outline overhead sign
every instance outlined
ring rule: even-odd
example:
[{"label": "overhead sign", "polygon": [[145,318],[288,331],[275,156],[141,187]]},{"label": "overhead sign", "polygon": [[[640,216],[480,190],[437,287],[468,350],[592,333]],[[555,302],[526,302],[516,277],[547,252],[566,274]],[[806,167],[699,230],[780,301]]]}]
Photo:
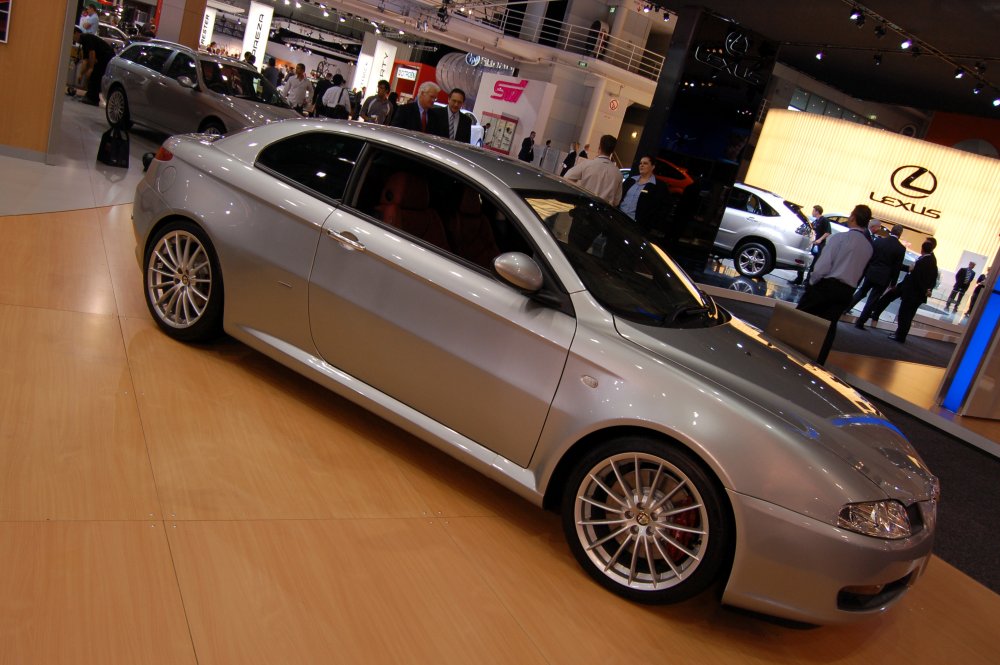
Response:
[{"label": "overhead sign", "polygon": [[211,44],[217,13],[216,9],[206,7],[204,14],[199,39],[199,46],[206,48]]},{"label": "overhead sign", "polygon": [[936,236],[938,265],[957,265],[963,250],[990,257],[997,253],[1000,225],[1000,161],[856,123],[813,114],[772,109],[768,114],[745,180],[750,184],[769,189],[806,208],[820,203],[829,212],[849,213],[856,204],[868,204],[876,218]]},{"label": "overhead sign", "polygon": [[273,7],[256,1],[251,1],[243,43],[243,53],[252,52],[256,65],[259,69],[264,64],[263,60],[266,50],[273,13]]}]

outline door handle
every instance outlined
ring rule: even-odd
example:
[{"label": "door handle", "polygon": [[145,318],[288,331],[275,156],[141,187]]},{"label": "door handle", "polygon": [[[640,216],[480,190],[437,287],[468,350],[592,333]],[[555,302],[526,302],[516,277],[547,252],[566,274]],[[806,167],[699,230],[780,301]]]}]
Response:
[{"label": "door handle", "polygon": [[348,231],[340,232],[328,229],[327,234],[345,248],[350,250],[365,251],[366,247],[358,239],[354,234]]}]

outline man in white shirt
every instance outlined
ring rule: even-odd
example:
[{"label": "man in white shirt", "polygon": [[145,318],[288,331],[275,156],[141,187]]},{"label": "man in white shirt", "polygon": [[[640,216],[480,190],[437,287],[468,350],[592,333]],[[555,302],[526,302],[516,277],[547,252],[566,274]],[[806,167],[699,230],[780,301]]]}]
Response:
[{"label": "man in white shirt", "polygon": [[295,68],[295,75],[289,78],[284,84],[282,88],[282,93],[289,105],[299,113],[303,113],[304,108],[307,108],[311,102],[313,93],[313,86],[305,77],[305,65],[302,63],[298,63]]},{"label": "man in white shirt", "polygon": [[97,35],[99,26],[100,20],[96,7],[94,3],[88,3],[81,16],[80,23],[81,32],[84,34],[90,34]]},{"label": "man in white shirt", "polygon": [[348,119],[350,115],[350,108],[351,104],[349,95],[344,86],[345,80],[340,73],[333,75],[332,84],[325,92],[321,100],[325,116],[335,119]]},{"label": "man in white shirt", "polygon": [[598,196],[614,206],[618,205],[621,199],[622,191],[622,176],[618,167],[612,162],[611,157],[616,147],[617,139],[610,135],[603,135],[600,140],[598,157],[592,160],[578,161],[563,177]]}]

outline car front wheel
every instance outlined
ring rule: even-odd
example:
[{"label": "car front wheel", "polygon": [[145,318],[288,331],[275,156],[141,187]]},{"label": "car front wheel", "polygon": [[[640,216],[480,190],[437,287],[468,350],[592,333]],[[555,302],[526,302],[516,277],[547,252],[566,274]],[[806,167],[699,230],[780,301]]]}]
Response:
[{"label": "car front wheel", "polygon": [[730,543],[722,493],[702,469],[686,452],[668,443],[645,438],[627,437],[607,442],[588,453],[577,465],[571,475],[563,496],[562,517],[564,532],[575,557],[590,575],[604,587],[631,600],[648,603],[671,603],[687,599],[703,591],[717,579]]},{"label": "car front wheel", "polygon": [[737,271],[747,277],[760,277],[772,271],[774,264],[773,252],[765,245],[755,242],[748,242],[739,246],[734,256],[734,264]]},{"label": "car front wheel", "polygon": [[205,233],[194,224],[186,221],[176,221],[167,224],[156,233],[146,252],[144,282],[144,288],[148,308],[159,327],[173,338],[187,342],[208,340],[221,333],[223,292],[221,271],[213,248]]}]

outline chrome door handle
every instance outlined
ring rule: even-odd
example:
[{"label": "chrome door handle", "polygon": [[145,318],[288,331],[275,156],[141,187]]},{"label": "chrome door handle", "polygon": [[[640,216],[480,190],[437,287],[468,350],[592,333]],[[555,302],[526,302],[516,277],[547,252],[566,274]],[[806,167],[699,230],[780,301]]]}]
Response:
[{"label": "chrome door handle", "polygon": [[358,238],[352,233],[348,231],[340,232],[328,229],[327,234],[348,250],[364,251],[366,249],[365,245],[358,241]]}]

